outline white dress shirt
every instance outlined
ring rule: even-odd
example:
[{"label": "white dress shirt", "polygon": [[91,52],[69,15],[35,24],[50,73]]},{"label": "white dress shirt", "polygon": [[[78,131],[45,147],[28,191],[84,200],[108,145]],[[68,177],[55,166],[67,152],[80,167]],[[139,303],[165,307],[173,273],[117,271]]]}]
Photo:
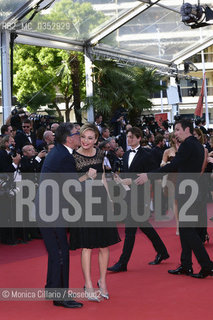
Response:
[{"label": "white dress shirt", "polygon": [[134,149],[131,148],[129,155],[128,162],[128,166],[129,168],[137,152],[140,147],[140,145],[138,146]]},{"label": "white dress shirt", "polygon": [[73,149],[65,145],[64,144],[64,148],[65,146],[71,155],[73,153]]}]

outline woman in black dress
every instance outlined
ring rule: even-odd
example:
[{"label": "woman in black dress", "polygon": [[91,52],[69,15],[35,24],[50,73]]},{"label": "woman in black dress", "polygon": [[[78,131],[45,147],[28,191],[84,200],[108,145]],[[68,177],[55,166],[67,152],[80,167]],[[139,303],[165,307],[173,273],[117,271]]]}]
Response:
[{"label": "woman in black dress", "polygon": [[[93,248],[99,248],[99,264],[100,276],[98,283],[102,297],[109,299],[106,282],[106,275],[109,257],[109,246],[119,242],[120,238],[118,233],[117,228],[97,227],[81,227],[79,228],[71,229],[70,236],[70,249],[73,250],[80,248],[82,248],[81,260],[83,273],[85,281],[85,291],[89,292],[93,292],[93,286],[91,278],[91,256]],[[76,151],[73,154],[76,164],[77,172],[87,173],[87,177],[94,179],[98,172],[103,172],[103,166],[104,152],[94,146],[98,138],[99,133],[97,127],[92,124],[88,123],[83,125],[80,132],[81,147]],[[96,297],[89,300],[99,301]]]}]

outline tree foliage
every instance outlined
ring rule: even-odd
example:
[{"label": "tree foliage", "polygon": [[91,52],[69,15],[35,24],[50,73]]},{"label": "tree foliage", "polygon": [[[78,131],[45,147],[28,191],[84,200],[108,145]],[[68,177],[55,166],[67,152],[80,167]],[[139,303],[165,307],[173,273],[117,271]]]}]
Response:
[{"label": "tree foliage", "polygon": [[152,70],[142,66],[133,67],[120,65],[114,61],[96,61],[94,64],[94,95],[91,102],[93,105],[95,110],[111,117],[120,107],[124,107],[128,112],[130,121],[134,124],[137,118],[141,116],[143,110],[151,109],[152,105],[151,100],[151,95],[155,92],[160,91],[162,88],[159,83],[160,77],[156,72],[156,70]]},{"label": "tree foliage", "polygon": [[[65,117],[67,122],[69,120],[70,110],[74,109],[77,122],[81,122],[81,115],[80,104],[85,98],[85,85],[84,62],[83,53],[74,52],[55,49],[16,45],[14,55],[14,93],[19,101],[27,105],[32,112],[39,108],[39,102],[47,103],[53,105],[60,116],[60,111],[57,105],[57,93],[61,94],[65,103]],[[80,3],[69,0],[63,0],[56,3],[47,14],[37,14],[33,21],[42,21],[47,23],[49,21],[71,21],[73,26],[68,36],[76,39],[86,37],[86,35],[105,19],[103,15],[95,11],[90,3]],[[46,30],[49,34],[52,30]]]}]

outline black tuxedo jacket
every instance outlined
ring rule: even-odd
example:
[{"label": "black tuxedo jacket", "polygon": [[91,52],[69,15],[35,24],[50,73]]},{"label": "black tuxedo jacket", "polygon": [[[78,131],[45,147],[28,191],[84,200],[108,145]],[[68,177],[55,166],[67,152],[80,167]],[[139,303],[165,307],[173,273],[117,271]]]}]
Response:
[{"label": "black tuxedo jacket", "polygon": [[13,172],[16,170],[12,164],[12,157],[8,154],[6,150],[2,149],[0,149],[0,172],[4,173]]},{"label": "black tuxedo jacket", "polygon": [[44,160],[42,158],[40,162],[39,162],[34,158],[36,158],[35,156],[31,158],[27,157],[28,156],[24,156],[21,158],[20,167],[20,171],[23,173],[31,173],[40,172],[42,167],[42,165]]},{"label": "black tuxedo jacket", "polygon": [[157,165],[159,168],[162,161],[163,155],[165,149],[161,148],[157,146],[153,148],[152,151],[152,155],[154,159],[157,164]]},{"label": "black tuxedo jacket", "polygon": [[125,152],[127,148],[127,138],[126,133],[122,133],[119,137],[117,143],[118,141],[118,145],[122,147],[124,151]]},{"label": "black tuxedo jacket", "polygon": [[170,163],[162,167],[157,171],[159,172],[169,172],[190,173],[200,173],[201,171],[204,159],[204,148],[197,139],[193,136],[189,136],[189,137],[185,139],[183,143],[182,142],[175,157]]},{"label": "black tuxedo jacket", "polygon": [[148,172],[153,170],[157,168],[157,165],[152,156],[151,150],[140,147],[139,148],[129,168],[128,166],[128,162],[130,151],[130,150],[124,153],[123,160],[123,172],[130,172],[139,173]]},{"label": "black tuxedo jacket", "polygon": [[[24,146],[30,144],[30,142],[28,138],[24,132],[19,131],[19,133],[18,131],[15,137],[16,148],[20,150],[21,151],[23,147]],[[31,132],[30,135],[30,137],[32,141],[32,145],[36,148],[36,136],[35,134]]]},{"label": "black tuxedo jacket", "polygon": [[73,156],[69,152],[66,147],[61,144],[57,144],[46,157],[42,168],[42,173],[67,173],[76,172],[76,168],[75,163]]},{"label": "black tuxedo jacket", "polygon": [[[128,161],[130,153],[130,150],[124,153],[123,160],[123,167],[124,177],[133,179],[134,181],[137,177],[137,173],[145,173],[154,169],[156,169],[157,166],[152,157],[151,150],[145,148],[139,147],[139,148],[132,161],[130,167],[128,167]],[[133,191],[127,193],[126,198],[126,202],[128,206],[128,211],[132,215],[128,214],[126,224],[129,224],[137,226],[139,225],[132,219],[134,212],[138,213],[144,211],[144,208],[150,205],[150,199],[145,197],[144,190],[144,185],[140,185]],[[134,183],[130,188],[136,188]],[[132,197],[133,194],[133,198]]]}]

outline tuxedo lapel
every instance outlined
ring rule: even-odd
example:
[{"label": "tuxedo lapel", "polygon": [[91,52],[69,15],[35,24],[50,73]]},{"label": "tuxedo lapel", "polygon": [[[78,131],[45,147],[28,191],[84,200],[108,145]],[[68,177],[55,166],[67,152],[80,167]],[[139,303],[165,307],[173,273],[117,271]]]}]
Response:
[{"label": "tuxedo lapel", "polygon": [[124,172],[128,172],[128,164],[129,156],[130,152],[128,151],[127,150],[124,154],[123,159],[123,170]]},{"label": "tuxedo lapel", "polygon": [[136,172],[138,170],[137,165],[138,159],[141,159],[141,152],[142,148],[140,147],[139,147],[135,156],[132,161],[131,166],[130,164],[129,170],[133,171],[131,172],[135,171]]}]

